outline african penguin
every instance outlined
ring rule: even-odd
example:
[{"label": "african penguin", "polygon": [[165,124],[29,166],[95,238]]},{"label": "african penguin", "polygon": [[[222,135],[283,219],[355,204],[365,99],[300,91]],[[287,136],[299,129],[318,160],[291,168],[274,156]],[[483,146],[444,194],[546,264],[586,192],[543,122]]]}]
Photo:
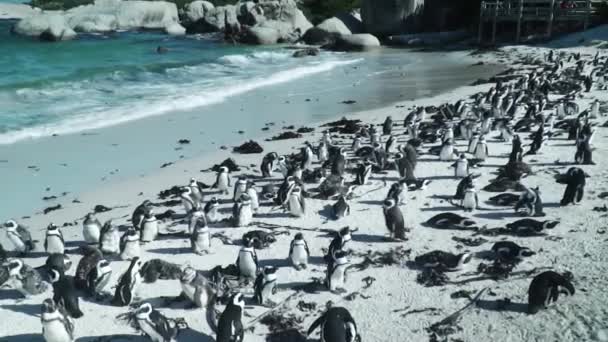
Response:
[{"label": "african penguin", "polygon": [[8,270],[8,279],[5,284],[21,293],[25,297],[27,297],[40,294],[44,292],[48,289],[48,284],[43,279],[42,275],[35,269],[25,264],[22,260],[14,258],[10,258],[5,260],[2,266]]},{"label": "african penguin", "polygon": [[349,263],[348,257],[346,252],[342,251],[337,251],[334,256],[334,259],[329,262],[327,266],[327,271],[326,284],[331,292],[337,293],[341,292],[345,292],[344,286],[346,281],[346,271],[348,267]]},{"label": "african penguin", "polygon": [[152,209],[151,209],[146,212],[142,223],[141,224],[140,240],[143,244],[151,242],[155,240],[158,236],[159,229],[158,225],[158,221]]},{"label": "african penguin", "polygon": [[246,193],[247,191],[247,178],[243,177],[239,177],[234,186],[233,197],[233,201],[238,201],[236,200],[240,199],[241,195]]},{"label": "african penguin", "polygon": [[350,215],[350,206],[346,200],[345,196],[340,196],[337,202],[332,205],[332,209],[333,215],[336,220],[344,217],[348,215]]},{"label": "african penguin", "polygon": [[190,187],[183,187],[182,190],[180,197],[182,202],[182,204],[186,213],[188,213],[200,207],[200,203],[196,202],[193,198],[192,193],[192,191]]},{"label": "african penguin", "polygon": [[195,202],[196,206],[200,206],[203,202],[203,192],[198,182],[195,178],[191,178],[188,187],[189,187],[191,191],[191,195],[190,195],[193,201]]},{"label": "african penguin", "polygon": [[367,160],[366,160],[362,163],[360,163],[357,169],[356,174],[356,183],[359,185],[366,185],[369,181],[372,171],[372,164]]},{"label": "african penguin", "polygon": [[467,229],[476,229],[475,227],[476,223],[472,220],[454,213],[448,212],[444,213],[438,214],[426,221],[426,224],[431,227],[441,229],[454,229],[458,230]]},{"label": "african penguin", "polygon": [[477,192],[474,186],[468,186],[465,190],[464,197],[461,202],[461,206],[463,207],[465,211],[472,211],[478,208],[478,205],[479,201]]},{"label": "african penguin", "polygon": [[131,260],[136,257],[140,257],[140,236],[138,232],[133,228],[129,228],[123,235],[120,240],[120,258],[123,260]]},{"label": "african penguin", "polygon": [[289,198],[287,202],[287,208],[290,214],[295,217],[302,217],[306,212],[306,206],[305,199],[302,193],[301,187],[297,185],[292,188],[290,193]]},{"label": "african penguin", "polygon": [[577,167],[573,167],[568,170],[566,174],[561,175],[557,178],[557,182],[567,185],[562,198],[559,204],[563,206],[570,204],[576,204],[580,203],[583,197],[584,193],[584,189],[586,182],[586,176],[585,171]]},{"label": "african penguin", "polygon": [[347,243],[352,240],[352,233],[348,227],[343,227],[337,234],[331,242],[328,249],[328,254],[324,258],[327,263],[336,258],[335,254],[339,251],[342,251]]},{"label": "african penguin", "polygon": [[399,182],[393,183],[391,186],[387,195],[387,199],[393,199],[397,205],[399,205],[407,203],[407,199],[408,189],[407,185],[400,181]]},{"label": "african penguin", "polygon": [[221,220],[221,218],[219,214],[219,202],[217,198],[216,197],[212,197],[209,202],[205,205],[204,210],[206,217],[207,221],[212,223],[217,222]]},{"label": "african penguin", "polygon": [[218,190],[222,193],[224,194],[228,194],[229,193],[229,189],[231,186],[231,179],[230,177],[228,168],[224,166],[222,166],[217,173],[216,177],[216,181],[213,187],[214,188]]},{"label": "african penguin", "polygon": [[191,235],[190,242],[191,240],[191,246],[193,253],[200,255],[207,254],[211,253],[211,238],[209,228],[205,220],[197,220]]},{"label": "african penguin", "polygon": [[465,264],[469,262],[472,258],[471,253],[462,253],[458,255],[438,250],[436,250],[417,256],[414,261],[416,265],[420,267],[437,269],[443,271],[452,271],[461,270]]},{"label": "african penguin", "polygon": [[251,201],[251,208],[253,212],[253,213],[257,213],[259,209],[259,199],[258,192],[256,186],[256,185],[253,181],[249,180],[247,182],[246,193],[249,197]]},{"label": "african penguin", "polygon": [[211,283],[209,283],[205,277],[190,266],[187,266],[183,271],[180,280],[182,291],[187,298],[199,308],[206,308],[212,305],[215,301],[215,292]]},{"label": "african penguin", "polygon": [[262,306],[269,305],[273,306],[271,300],[272,295],[276,294],[277,290],[277,276],[276,274],[277,268],[272,266],[265,266],[262,271],[257,277],[254,283],[254,297],[257,303]]},{"label": "african penguin", "polygon": [[94,213],[88,213],[85,218],[83,224],[83,233],[84,241],[89,244],[98,244],[99,242],[101,227],[102,227],[100,221],[96,218]]},{"label": "african penguin", "polygon": [[358,333],[357,326],[353,318],[346,308],[340,307],[331,307],[322,315],[313,322],[307,332],[307,336],[311,335],[318,327],[321,327],[321,342],[361,342],[361,337]]},{"label": "african penguin", "polygon": [[52,287],[53,287],[53,301],[59,305],[63,306],[70,316],[77,319],[83,316],[83,314],[79,307],[79,301],[78,294],[74,285],[74,281],[71,276],[67,276],[63,273],[53,269],[50,271]]},{"label": "african penguin", "polygon": [[275,165],[274,165],[276,161],[277,161],[279,157],[277,153],[276,152],[272,152],[267,154],[263,157],[262,162],[260,166],[260,169],[262,173],[262,177],[264,178],[268,178],[272,177],[274,171]]},{"label": "african penguin", "polygon": [[454,167],[454,176],[458,178],[463,178],[468,176],[469,174],[469,163],[464,153],[460,155],[458,160],[453,164],[452,163],[452,167]]},{"label": "african penguin", "polygon": [[383,208],[383,212],[385,220],[385,223],[391,237],[400,240],[404,240],[406,231],[403,215],[395,200],[391,198],[384,200]]},{"label": "african penguin", "polygon": [[255,249],[252,245],[252,242],[248,240],[243,241],[243,246],[239,252],[236,262],[236,266],[238,267],[239,271],[240,277],[246,280],[252,280],[256,278],[258,267],[258,260],[257,255]]},{"label": "african penguin", "polygon": [[242,317],[245,305],[242,293],[237,293],[232,295],[218,321],[216,340],[218,342],[243,342],[244,338],[244,328],[242,322]]},{"label": "african penguin", "polygon": [[239,198],[233,205],[233,217],[234,223],[236,227],[245,227],[251,224],[253,217],[253,213],[251,207],[251,201],[249,196],[244,193]]},{"label": "african penguin", "polygon": [[136,257],[131,260],[129,267],[125,273],[123,273],[119,279],[112,302],[113,305],[118,306],[126,306],[130,304],[135,297],[136,291],[142,280],[142,275],[139,273],[143,262],[137,257]]},{"label": "african penguin", "polygon": [[542,231],[546,229],[552,229],[556,227],[559,223],[559,221],[545,220],[547,221],[539,221],[532,219],[521,219],[511,223],[506,224],[507,229],[511,230],[512,233],[519,236],[532,236],[542,234]]},{"label": "african penguin", "polygon": [[154,309],[150,303],[141,303],[135,311],[135,322],[139,330],[143,332],[143,334],[149,337],[152,342],[177,342],[178,327],[174,320],[169,319]]},{"label": "african penguin", "polygon": [[535,255],[536,253],[526,247],[522,247],[514,242],[510,241],[500,241],[495,243],[492,247],[492,251],[494,252],[497,259],[498,260],[510,262],[515,262],[529,256]]},{"label": "african penguin", "polygon": [[100,259],[97,263],[95,267],[88,274],[86,279],[87,283],[87,289],[88,295],[96,299],[100,298],[104,295],[103,291],[110,281],[112,274],[112,270],[108,261],[104,259]]},{"label": "african penguin", "polygon": [[3,225],[6,229],[6,234],[8,239],[13,245],[15,251],[24,255],[29,252],[35,249],[35,244],[28,229],[13,220],[9,220]]},{"label": "african penguin", "polygon": [[74,278],[75,285],[78,289],[82,290],[86,290],[88,287],[88,280],[89,274],[97,265],[99,261],[103,260],[103,256],[101,251],[94,247],[90,246],[83,250],[83,256],[80,260],[77,266]]},{"label": "african penguin", "polygon": [[147,200],[145,200],[138,206],[137,206],[132,215],[131,221],[132,221],[133,226],[139,229],[142,221],[143,221],[146,212],[150,209],[152,205],[151,201]]},{"label": "african penguin", "polygon": [[528,314],[536,314],[540,309],[544,308],[552,302],[556,302],[560,292],[565,293],[570,296],[575,294],[575,289],[571,282],[563,275],[552,271],[546,271],[535,276],[530,285],[528,291]]},{"label": "african penguin", "polygon": [[328,148],[326,144],[322,142],[320,142],[318,147],[317,150],[317,159],[321,164],[325,163],[328,159],[329,157],[329,153]]},{"label": "african penguin", "polygon": [[107,220],[103,226],[100,234],[99,247],[103,253],[116,254],[120,253],[120,238],[118,228],[112,224],[111,220]]},{"label": "african penguin", "polygon": [[62,307],[54,302],[52,298],[48,298],[43,301],[41,308],[41,313],[42,335],[46,342],[72,342],[74,338],[73,334],[74,332],[74,324],[68,315],[64,312]]},{"label": "african penguin", "polygon": [[60,254],[64,254],[64,246],[65,244],[62,232],[57,226],[51,223],[47,228],[46,233],[45,240],[44,244],[45,250],[48,254],[53,254],[55,253]]},{"label": "african penguin", "polygon": [[308,264],[308,258],[310,255],[310,253],[307,242],[304,239],[302,233],[297,233],[294,238],[291,242],[290,246],[289,257],[293,266],[297,270],[306,269]]}]

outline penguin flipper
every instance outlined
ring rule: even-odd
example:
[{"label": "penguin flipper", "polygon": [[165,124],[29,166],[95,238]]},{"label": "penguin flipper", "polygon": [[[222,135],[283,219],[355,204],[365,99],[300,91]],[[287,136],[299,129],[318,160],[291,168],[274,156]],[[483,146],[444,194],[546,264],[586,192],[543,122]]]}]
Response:
[{"label": "penguin flipper", "polygon": [[315,320],[310,327],[307,332],[307,336],[308,336],[319,327],[322,323],[322,322],[326,320],[326,317],[327,313],[324,313],[324,314]]}]

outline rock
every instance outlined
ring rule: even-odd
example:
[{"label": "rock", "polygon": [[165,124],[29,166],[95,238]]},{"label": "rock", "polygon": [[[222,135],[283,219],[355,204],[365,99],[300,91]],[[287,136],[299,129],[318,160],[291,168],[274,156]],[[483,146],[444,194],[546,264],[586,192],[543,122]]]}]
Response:
[{"label": "rock", "polygon": [[292,56],[296,58],[298,58],[310,56],[315,56],[319,55],[320,51],[319,49],[315,48],[305,48],[307,49],[298,50],[294,52]]},{"label": "rock", "polygon": [[420,25],[420,18],[422,14],[425,0],[362,0],[361,14],[364,27],[366,32],[380,36],[385,36],[393,34],[399,34],[416,30]]},{"label": "rock", "polygon": [[335,18],[339,19],[348,29],[352,34],[364,33],[364,26],[362,21],[361,14],[359,10],[354,10],[350,12],[342,12],[335,15]]},{"label": "rock", "polygon": [[167,34],[174,36],[181,36],[186,34],[186,29],[178,23],[174,23],[172,24],[171,24],[164,29]]},{"label": "rock", "polygon": [[265,20],[263,8],[257,5],[253,2],[249,1],[244,3],[238,8],[237,15],[238,20],[240,24],[250,26],[254,26],[264,21]]},{"label": "rock", "polygon": [[227,22],[229,27],[240,26],[237,17],[237,7],[233,5],[228,5],[208,9],[203,17],[195,21],[184,23],[189,33],[199,33],[220,32],[224,31]]},{"label": "rock", "polygon": [[211,171],[215,172],[219,172],[220,168],[223,167],[227,167],[230,173],[231,172],[235,172],[240,171],[240,169],[233,158],[228,158],[223,161],[223,162],[219,164],[215,164],[211,169]]},{"label": "rock", "polygon": [[21,19],[39,14],[41,10],[38,8],[34,8],[30,6],[25,4],[9,3],[0,3],[0,20],[15,19]]},{"label": "rock", "polygon": [[241,42],[248,44],[261,45],[276,44],[279,40],[279,32],[275,29],[264,27],[254,27],[246,27],[241,38]]},{"label": "rock", "polygon": [[302,136],[302,134],[293,132],[291,131],[287,131],[282,133],[277,136],[271,137],[273,138],[268,139],[268,141],[285,140],[290,139],[294,139],[301,138]]},{"label": "rock", "polygon": [[303,35],[302,39],[306,44],[313,45],[329,45],[334,44],[337,38],[338,38],[338,34],[328,32],[321,29],[317,27],[314,27],[310,29]]},{"label": "rock", "polygon": [[73,39],[76,35],[75,33],[68,24],[63,16],[56,14],[39,14],[22,19],[14,26],[14,32],[21,35],[36,37],[43,41],[56,41]]},{"label": "rock", "polygon": [[338,37],[335,43],[324,47],[325,48],[335,51],[361,51],[368,50],[380,47],[380,41],[374,36],[370,34],[352,34]]},{"label": "rock", "polygon": [[334,33],[340,35],[348,35],[352,34],[349,28],[339,19],[335,17],[327,19],[318,25],[317,26],[318,29],[325,31],[329,33]]},{"label": "rock", "polygon": [[[247,8],[250,15],[241,16],[245,25],[255,20],[255,25],[253,25],[243,37],[243,43],[255,42],[256,43],[265,41],[274,42],[274,34],[279,35],[275,42],[288,43],[292,43],[298,41],[305,32],[309,30],[313,26],[298,7],[296,0],[259,0],[254,7]],[[269,29],[276,31],[276,33],[270,30]],[[258,39],[251,39],[255,37]]]},{"label": "rock", "polygon": [[251,140],[237,147],[233,147],[233,151],[237,153],[246,154],[250,154],[261,153],[264,151],[262,147],[256,142],[252,140]]},{"label": "rock", "polygon": [[194,23],[204,18],[206,15],[208,13],[216,7],[213,4],[207,1],[198,0],[190,3],[186,5],[183,14],[184,18],[183,23]]}]

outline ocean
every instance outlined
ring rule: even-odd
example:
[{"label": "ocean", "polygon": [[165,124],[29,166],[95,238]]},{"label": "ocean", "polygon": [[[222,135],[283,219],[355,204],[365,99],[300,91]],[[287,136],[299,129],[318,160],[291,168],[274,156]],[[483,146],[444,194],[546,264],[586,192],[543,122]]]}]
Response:
[{"label": "ocean", "polygon": [[[448,54],[386,49],[364,53],[345,53],[323,52],[317,57],[292,58],[293,51],[284,46],[258,47],[230,45],[210,36],[171,37],[155,32],[118,32],[101,35],[84,35],[73,41],[44,43],[10,34],[11,21],[0,21],[0,102],[0,176],[7,181],[2,191],[12,193],[12,200],[0,206],[0,218],[27,215],[50,204],[41,197],[66,193],[75,199],[80,192],[112,180],[133,177],[158,168],[162,163],[215,151],[222,145],[232,146],[248,138],[255,138],[267,133],[260,130],[269,122],[303,125],[345,115],[351,112],[382,107],[398,101],[436,94],[495,73],[496,66],[470,68],[470,63]],[[175,143],[181,138],[193,140],[192,146],[176,148]],[[159,46],[167,49],[166,53],[156,53]]]}]

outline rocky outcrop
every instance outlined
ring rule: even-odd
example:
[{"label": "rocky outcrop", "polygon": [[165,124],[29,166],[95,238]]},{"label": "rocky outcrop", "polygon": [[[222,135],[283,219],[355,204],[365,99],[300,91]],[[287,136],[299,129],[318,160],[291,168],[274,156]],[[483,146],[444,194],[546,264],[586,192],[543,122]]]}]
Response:
[{"label": "rocky outcrop", "polygon": [[41,13],[21,20],[15,27],[15,32],[22,35],[37,36],[41,33],[48,30],[54,34],[61,32],[62,39],[74,37],[74,32],[105,32],[118,30],[145,29],[159,29],[171,34],[182,34],[186,31],[179,23],[177,8],[175,4],[163,1],[133,1],[111,0],[97,0],[94,4],[73,8],[67,11],[56,11],[51,14]]},{"label": "rocky outcrop", "polygon": [[363,32],[363,25],[360,16],[358,12],[347,12],[338,14],[334,17],[325,20],[315,27],[307,31],[301,39],[307,44],[314,45],[322,45],[333,44],[339,36],[346,35],[355,34]]},{"label": "rocky outcrop", "polygon": [[382,37],[394,34],[398,34],[414,32],[420,28],[424,7],[425,0],[363,0],[362,3],[361,13],[364,26],[366,32]]},{"label": "rocky outcrop", "polygon": [[40,9],[31,7],[31,6],[23,4],[5,3],[0,3],[0,20],[9,19],[21,19],[35,15],[40,14]]},{"label": "rocky outcrop", "polygon": [[370,50],[375,48],[380,47],[380,41],[374,36],[370,34],[353,34],[351,35],[345,35],[338,37],[334,43],[330,45],[323,47],[335,51],[361,51]]}]

